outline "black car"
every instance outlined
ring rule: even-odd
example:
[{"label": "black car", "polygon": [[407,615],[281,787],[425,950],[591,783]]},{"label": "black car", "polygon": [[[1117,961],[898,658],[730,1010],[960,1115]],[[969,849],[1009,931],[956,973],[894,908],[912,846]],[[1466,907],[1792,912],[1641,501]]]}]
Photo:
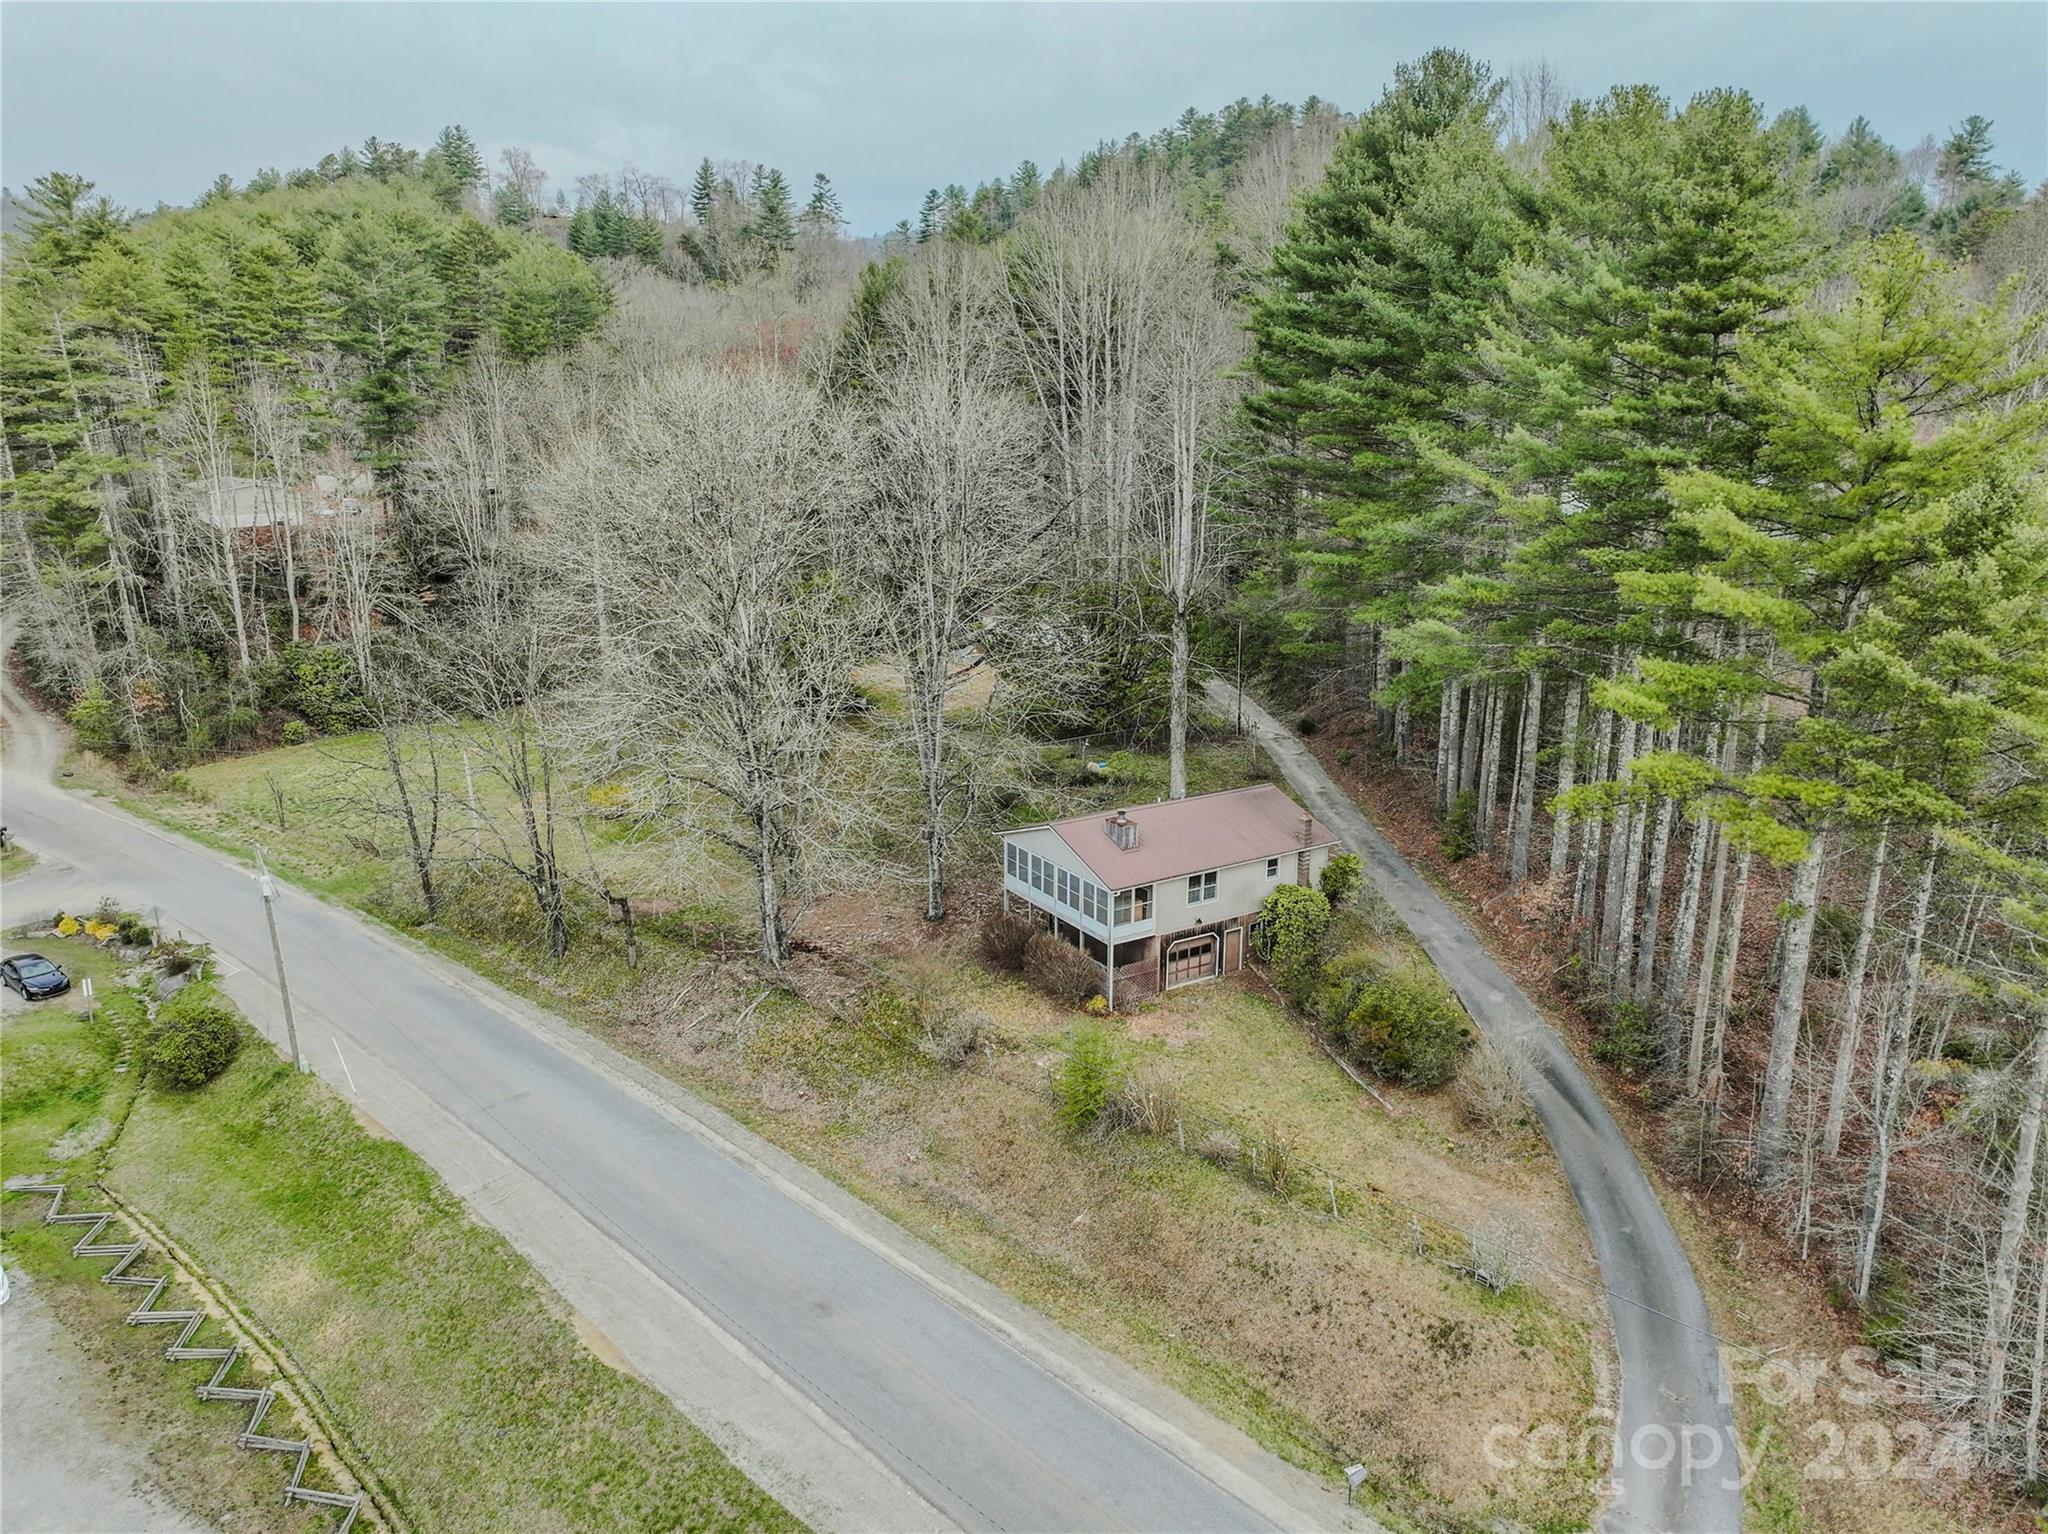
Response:
[{"label": "black car", "polygon": [[38,954],[29,953],[12,957],[0,964],[0,981],[30,1001],[63,994],[71,988],[71,982],[61,967]]}]

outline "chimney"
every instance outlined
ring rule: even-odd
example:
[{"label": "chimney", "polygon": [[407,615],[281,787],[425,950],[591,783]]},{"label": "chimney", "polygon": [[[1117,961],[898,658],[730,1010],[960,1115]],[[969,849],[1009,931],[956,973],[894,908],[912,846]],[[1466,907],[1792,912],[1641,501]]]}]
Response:
[{"label": "chimney", "polygon": [[1130,820],[1126,811],[1120,808],[1113,817],[1106,818],[1104,823],[1105,833],[1121,850],[1128,851],[1136,848],[1138,840],[1138,825]]},{"label": "chimney", "polygon": [[1309,848],[1312,837],[1313,820],[1309,810],[1303,809],[1300,816],[1298,832],[1299,849],[1297,855],[1296,880],[1301,886],[1311,886],[1313,882],[1311,875],[1311,855]]},{"label": "chimney", "polygon": [[1307,809],[1303,809],[1300,814],[1298,830],[1298,841],[1303,846],[1309,845],[1312,839],[1313,817]]}]

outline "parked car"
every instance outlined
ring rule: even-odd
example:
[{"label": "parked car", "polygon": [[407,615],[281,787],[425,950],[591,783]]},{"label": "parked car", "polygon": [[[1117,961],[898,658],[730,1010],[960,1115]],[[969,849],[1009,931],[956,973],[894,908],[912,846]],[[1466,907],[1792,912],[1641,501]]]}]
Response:
[{"label": "parked car", "polygon": [[38,1000],[62,994],[71,989],[71,983],[63,968],[39,954],[28,953],[14,956],[0,964],[0,979],[7,987],[29,1000]]}]

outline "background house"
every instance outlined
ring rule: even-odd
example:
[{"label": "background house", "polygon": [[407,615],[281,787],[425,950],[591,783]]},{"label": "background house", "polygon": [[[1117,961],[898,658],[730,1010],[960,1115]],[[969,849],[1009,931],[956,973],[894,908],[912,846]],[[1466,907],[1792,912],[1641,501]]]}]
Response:
[{"label": "background house", "polygon": [[1004,835],[1004,909],[1022,907],[1105,965],[1105,995],[1110,1003],[1241,969],[1249,927],[1270,891],[1285,881],[1313,884],[1340,843],[1328,829],[1273,785],[1260,785],[1011,830]]}]

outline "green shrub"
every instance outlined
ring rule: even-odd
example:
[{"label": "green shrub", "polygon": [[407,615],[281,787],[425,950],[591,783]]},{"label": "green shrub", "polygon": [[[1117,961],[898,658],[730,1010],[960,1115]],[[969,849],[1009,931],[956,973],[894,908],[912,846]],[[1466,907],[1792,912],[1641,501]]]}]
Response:
[{"label": "green shrub", "polygon": [[254,709],[241,704],[229,708],[222,717],[221,731],[224,739],[232,744],[246,744],[254,737],[261,724],[261,715]]},{"label": "green shrub", "polygon": [[1069,1035],[1067,1051],[1051,1076],[1058,1120],[1067,1131],[1077,1134],[1096,1125],[1122,1094],[1126,1071],[1114,1041],[1103,1024],[1091,1022],[1078,1025]]},{"label": "green shrub", "polygon": [[154,940],[153,930],[134,913],[123,913],[117,920],[117,939],[120,945],[126,947],[149,946]]},{"label": "green shrub", "polygon": [[1379,1077],[1413,1088],[1433,1088],[1451,1080],[1475,1041],[1471,1027],[1461,1007],[1438,978],[1407,971],[1388,971],[1360,976],[1348,995],[1349,1007],[1338,1027],[1340,1038],[1360,1063]]},{"label": "green shrub", "polygon": [[264,706],[295,716],[323,734],[360,728],[371,722],[368,707],[360,692],[353,661],[344,648],[293,643],[257,667],[253,677]]},{"label": "green shrub", "polygon": [[1477,800],[1475,791],[1467,790],[1456,795],[1440,846],[1441,853],[1450,861],[1461,861],[1478,850],[1477,827]]},{"label": "green shrub", "polygon": [[307,743],[311,738],[311,728],[304,720],[295,718],[284,722],[280,732],[280,742],[286,746],[295,746]]},{"label": "green shrub", "polygon": [[159,943],[157,955],[162,973],[167,976],[179,975],[195,969],[202,970],[211,956],[210,945],[185,941]]},{"label": "green shrub", "polygon": [[101,683],[96,679],[89,682],[67,715],[76,731],[79,744],[89,749],[101,752],[111,752],[119,747],[119,711]]},{"label": "green shrub", "polygon": [[1346,851],[1332,855],[1319,878],[1319,888],[1332,907],[1344,905],[1355,895],[1362,878],[1362,864],[1358,855]]},{"label": "green shrub", "polygon": [[1658,1047],[1650,1015],[1644,1007],[1632,1001],[1619,1001],[1614,1004],[1594,1050],[1596,1058],[1605,1063],[1630,1071],[1647,1071],[1657,1063]]},{"label": "green shrub", "polygon": [[1318,732],[1319,724],[1312,716],[1304,715],[1299,718],[1297,725],[1297,732],[1304,737],[1312,736]]},{"label": "green shrub", "polygon": [[1315,991],[1322,978],[1331,911],[1329,900],[1319,891],[1291,883],[1272,889],[1263,903],[1253,930],[1254,952],[1269,966],[1280,989],[1298,1004],[1304,1004]]},{"label": "green shrub", "polygon": [[978,933],[978,947],[985,962],[998,969],[1014,972],[1023,968],[1027,946],[1032,938],[1042,930],[1033,921],[1019,913],[998,911],[983,922]]},{"label": "green shrub", "polygon": [[1085,953],[1050,933],[1034,932],[1024,947],[1022,966],[1025,978],[1052,999],[1083,1006],[1103,991],[1105,982],[1104,970]]},{"label": "green shrub", "polygon": [[242,1044],[245,1029],[238,1012],[208,988],[189,985],[160,1009],[145,1042],[145,1070],[158,1085],[181,1090],[192,1090],[214,1079],[231,1063]]}]

